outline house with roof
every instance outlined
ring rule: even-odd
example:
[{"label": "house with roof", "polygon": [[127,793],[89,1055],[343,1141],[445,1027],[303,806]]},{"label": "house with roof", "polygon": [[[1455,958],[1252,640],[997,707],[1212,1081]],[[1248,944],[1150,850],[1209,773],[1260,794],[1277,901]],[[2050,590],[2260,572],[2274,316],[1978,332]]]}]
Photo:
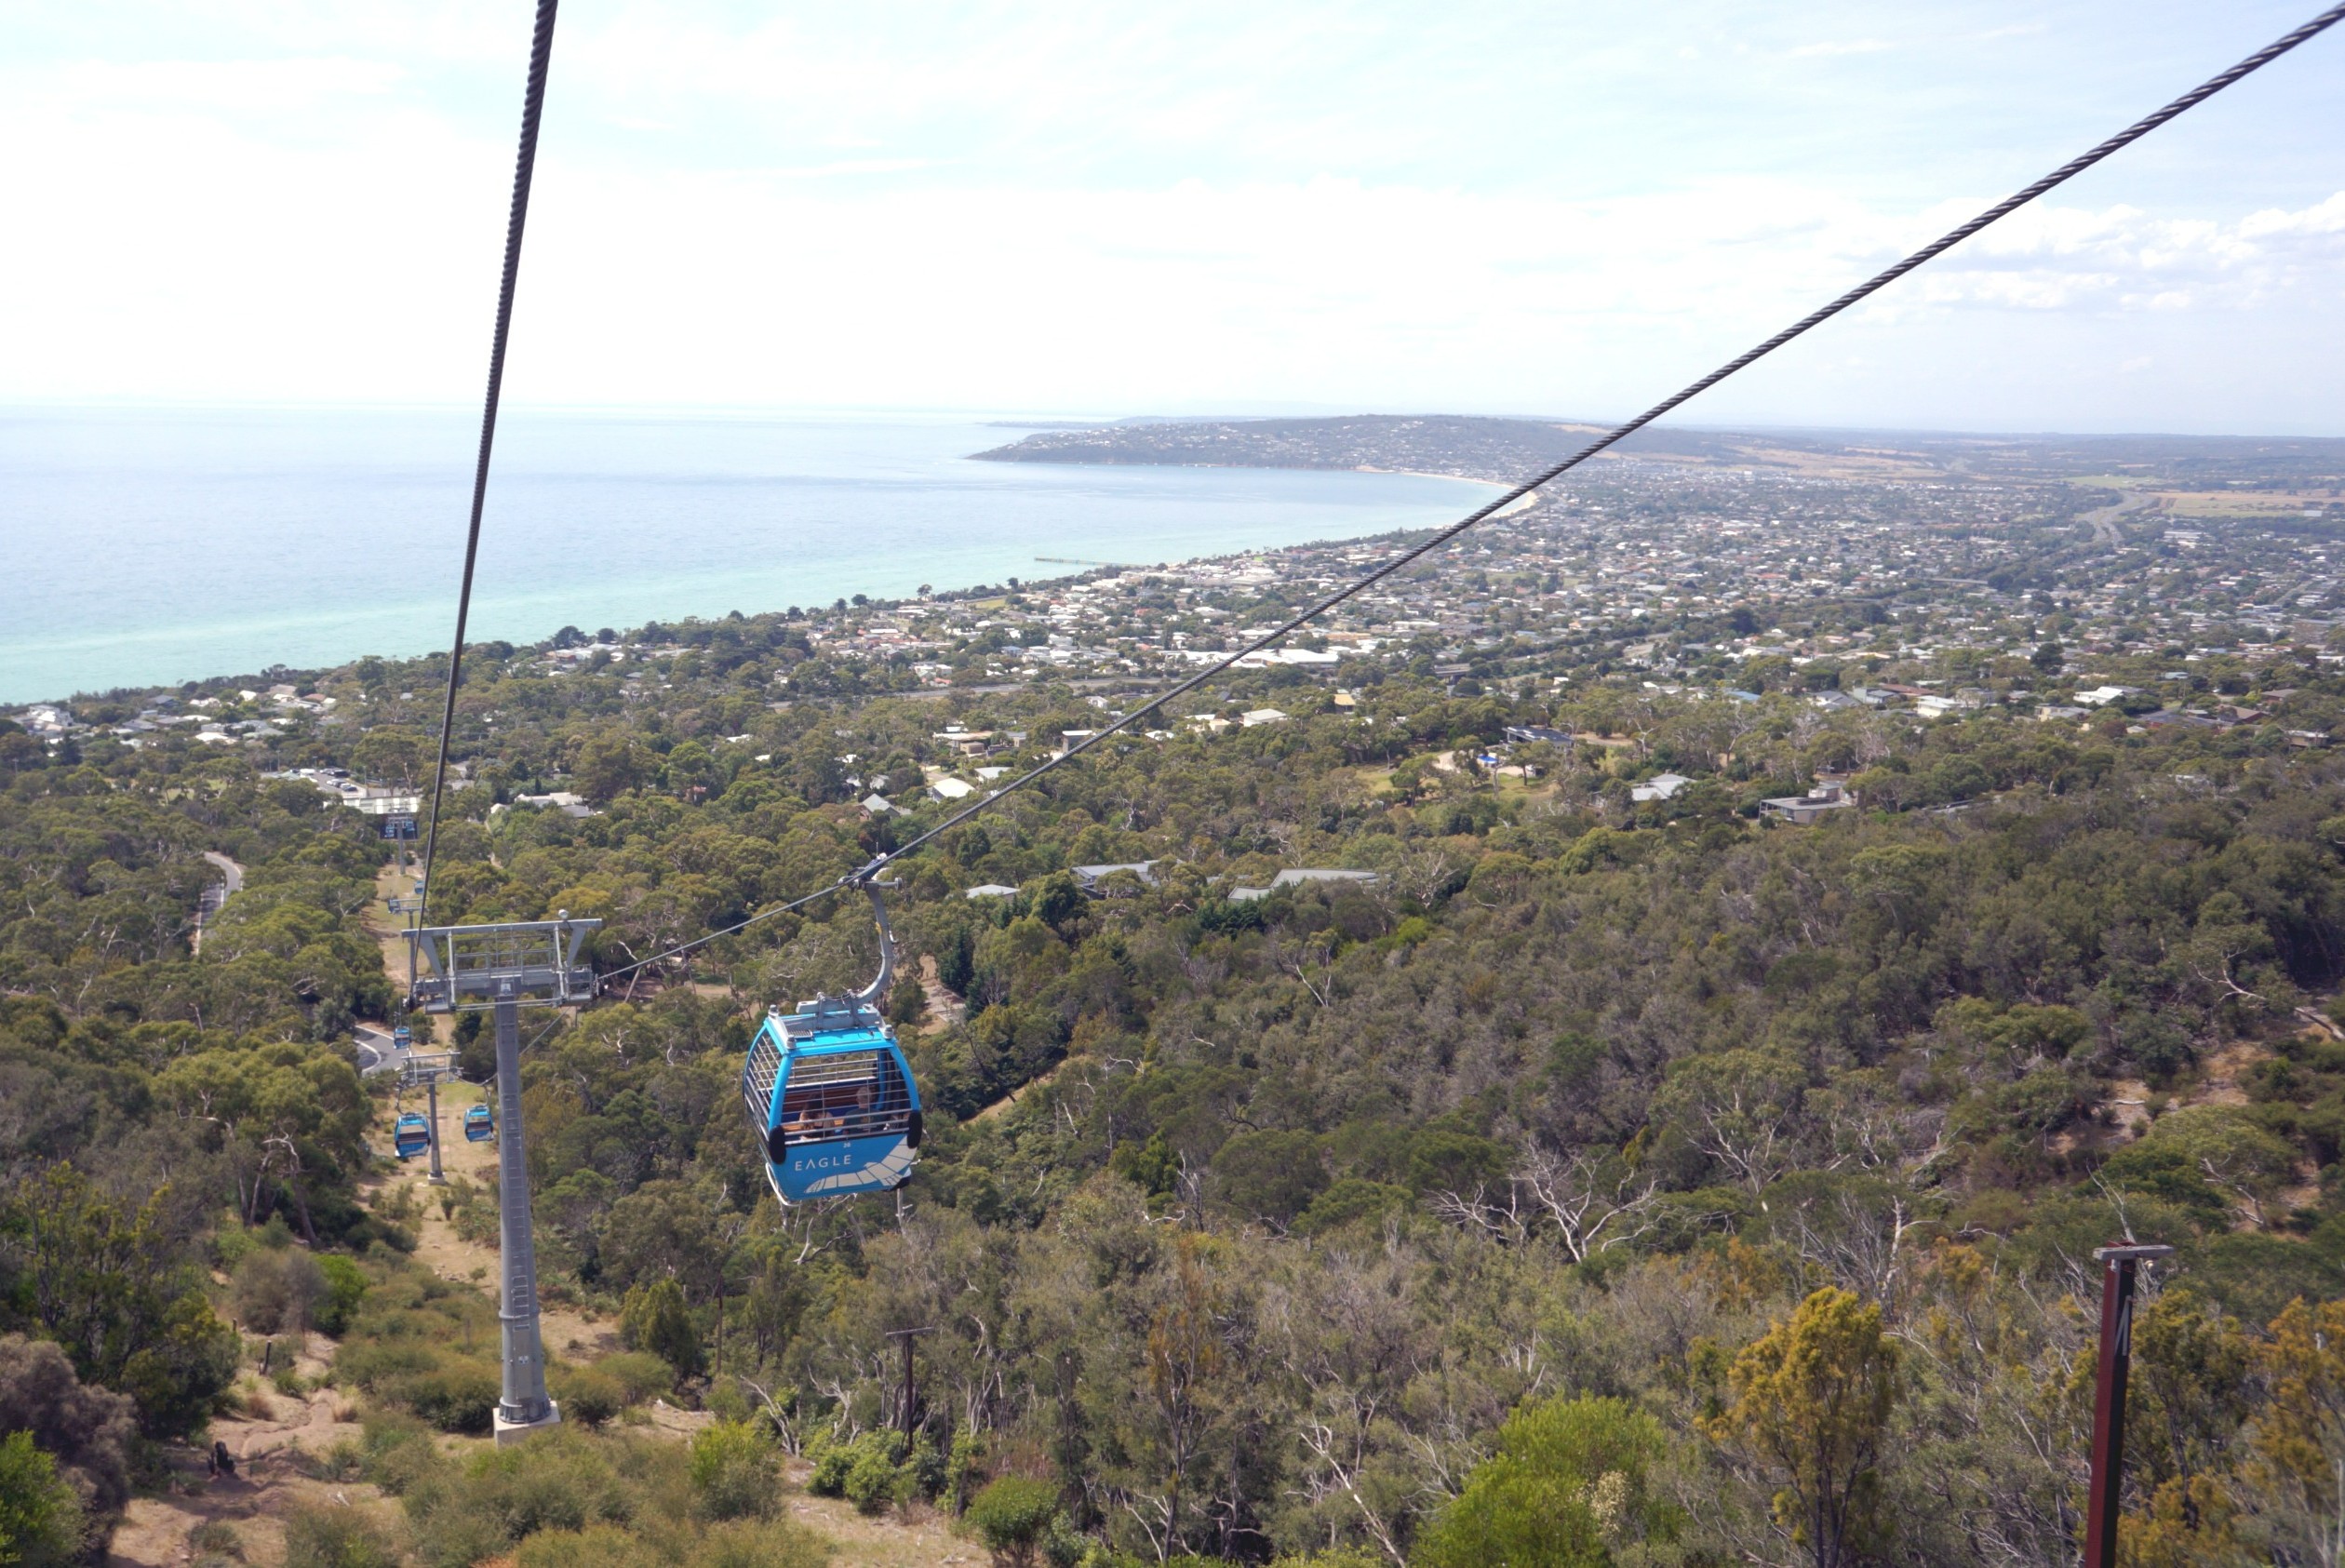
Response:
[{"label": "house with roof", "polygon": [[1690,778],[1671,772],[1666,772],[1655,775],[1642,784],[1632,787],[1630,793],[1632,801],[1641,803],[1669,800],[1693,782]]},{"label": "house with roof", "polygon": [[1278,872],[1269,886],[1265,888],[1234,888],[1229,896],[1231,902],[1254,902],[1281,890],[1315,884],[1343,884],[1372,885],[1381,880],[1381,874],[1372,871],[1334,868],[1289,868]]},{"label": "house with roof", "polygon": [[1093,896],[1114,896],[1116,889],[1103,886],[1116,873],[1130,872],[1142,885],[1151,887],[1158,885],[1158,878],[1152,868],[1159,862],[1152,860],[1135,863],[1117,863],[1078,865],[1068,868],[1081,891]]},{"label": "house with roof", "polygon": [[[584,798],[570,791],[556,791],[538,795],[517,795],[514,804],[542,809],[552,809],[574,818],[583,818],[596,814]],[[403,810],[409,813],[420,809],[420,797],[409,797]]]},{"label": "house with roof", "polygon": [[995,732],[991,730],[970,730],[958,724],[951,724],[945,730],[931,735],[932,742],[965,757],[981,758],[987,754]]},{"label": "house with roof", "polygon": [[1822,779],[1804,795],[1763,799],[1761,804],[1767,815],[1798,825],[1809,825],[1835,811],[1848,809],[1856,804],[1855,797],[1847,794],[1842,782],[1836,779]]}]

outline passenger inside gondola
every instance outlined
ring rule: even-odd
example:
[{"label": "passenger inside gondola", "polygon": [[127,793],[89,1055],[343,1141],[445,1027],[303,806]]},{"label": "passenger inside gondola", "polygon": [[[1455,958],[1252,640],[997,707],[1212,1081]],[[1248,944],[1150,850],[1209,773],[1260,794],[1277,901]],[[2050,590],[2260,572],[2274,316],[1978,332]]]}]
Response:
[{"label": "passenger inside gondola", "polygon": [[876,1086],[869,1079],[788,1087],[784,1092],[779,1122],[791,1142],[860,1136],[898,1129],[882,1125],[888,1119],[875,1113]]},{"label": "passenger inside gondola", "polygon": [[782,1116],[783,1124],[790,1128],[793,1140],[830,1137],[837,1134],[837,1119],[830,1110],[828,1096],[834,1085],[817,1084],[785,1090]]}]

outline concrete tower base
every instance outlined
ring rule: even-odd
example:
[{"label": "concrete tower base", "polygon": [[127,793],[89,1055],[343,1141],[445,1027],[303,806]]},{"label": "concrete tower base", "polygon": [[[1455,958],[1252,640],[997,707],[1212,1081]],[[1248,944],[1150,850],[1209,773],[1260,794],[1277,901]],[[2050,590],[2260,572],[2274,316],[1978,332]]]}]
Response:
[{"label": "concrete tower base", "polygon": [[557,1403],[548,1400],[544,1416],[533,1422],[515,1422],[508,1419],[502,1406],[497,1408],[493,1416],[494,1441],[497,1446],[502,1447],[521,1441],[535,1432],[551,1428],[561,1424]]}]

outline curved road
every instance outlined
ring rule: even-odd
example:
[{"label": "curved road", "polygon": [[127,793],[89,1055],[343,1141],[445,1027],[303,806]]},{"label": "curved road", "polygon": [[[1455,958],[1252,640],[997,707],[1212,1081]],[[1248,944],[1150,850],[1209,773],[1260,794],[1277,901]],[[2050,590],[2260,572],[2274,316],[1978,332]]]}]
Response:
[{"label": "curved road", "polygon": [[222,873],[223,882],[208,883],[199,895],[195,925],[191,943],[192,949],[199,955],[205,928],[229,897],[242,890],[246,869],[238,863],[219,851],[202,851],[202,857]]},{"label": "curved road", "polygon": [[2122,543],[2122,538],[2116,525],[2117,519],[2127,515],[2158,505],[2160,498],[2153,496],[2136,496],[2113,505],[2080,515],[2076,521],[2091,526],[2095,531],[2095,543],[2114,548]]}]

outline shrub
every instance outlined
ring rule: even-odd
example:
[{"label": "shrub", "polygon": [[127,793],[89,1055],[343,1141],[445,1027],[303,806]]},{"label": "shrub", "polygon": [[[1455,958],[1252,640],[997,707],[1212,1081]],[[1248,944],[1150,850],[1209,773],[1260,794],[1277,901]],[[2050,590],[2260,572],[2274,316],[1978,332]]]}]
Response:
[{"label": "shrub", "polygon": [[627,1386],[597,1367],[556,1369],[550,1382],[550,1390],[558,1404],[564,1420],[577,1423],[591,1429],[598,1428],[630,1403]]},{"label": "shrub", "polygon": [[778,1486],[778,1451],[764,1427],[747,1423],[719,1423],[697,1434],[690,1446],[689,1475],[703,1513],[714,1520],[730,1520],[765,1514],[769,1510]]},{"label": "shrub", "polygon": [[1618,1400],[1558,1399],[1521,1407],[1501,1427],[1498,1453],[1470,1472],[1463,1493],[1440,1510],[1422,1534],[1413,1559],[1434,1568],[1470,1568],[1499,1561],[1552,1563],[1558,1568],[1600,1568],[1614,1561],[1614,1545],[1672,1536],[1678,1523],[1673,1510],[1647,1494],[1646,1472],[1667,1445],[1656,1420]]},{"label": "shrub", "polygon": [[757,1411],[735,1379],[724,1379],[712,1383],[703,1397],[703,1407],[722,1421],[738,1422],[751,1420]]},{"label": "shrub", "polygon": [[656,1559],[649,1544],[637,1532],[604,1525],[575,1532],[550,1531],[532,1535],[519,1545],[510,1561],[516,1568],[634,1568]]},{"label": "shrub", "polygon": [[957,1515],[965,1513],[970,1500],[972,1481],[977,1477],[984,1456],[983,1443],[973,1427],[964,1426],[956,1432],[946,1463],[942,1493],[950,1510]]},{"label": "shrub", "polygon": [[622,1342],[633,1350],[649,1351],[665,1361],[677,1376],[693,1376],[702,1369],[702,1347],[681,1288],[675,1280],[662,1280],[649,1286],[638,1286],[626,1293],[620,1323]]},{"label": "shrub", "polygon": [[371,1392],[387,1387],[406,1376],[435,1371],[439,1358],[428,1345],[405,1340],[374,1340],[345,1345],[335,1356],[334,1370],[339,1381]]},{"label": "shrub", "polygon": [[70,1481],[60,1475],[52,1456],[34,1446],[31,1433],[19,1430],[0,1440],[0,1559],[18,1568],[65,1568],[82,1554],[86,1520],[78,1495]]},{"label": "shrub", "polygon": [[315,1259],[323,1281],[323,1292],[312,1308],[312,1323],[319,1332],[338,1338],[345,1333],[368,1288],[368,1278],[356,1264],[347,1257],[328,1253]]},{"label": "shrub", "polygon": [[285,1568],[398,1568],[399,1556],[385,1532],[367,1515],[348,1507],[299,1508],[287,1517]]},{"label": "shrub", "polygon": [[0,1433],[25,1431],[75,1489],[87,1510],[93,1536],[101,1541],[132,1494],[131,1453],[138,1433],[132,1402],[122,1395],[79,1383],[66,1353],[50,1342],[0,1335]]},{"label": "shrub", "polygon": [[922,1432],[916,1438],[909,1454],[902,1462],[899,1495],[907,1501],[915,1496],[926,1500],[933,1500],[945,1492],[947,1481],[948,1457],[937,1449],[926,1433]]},{"label": "shrub", "polygon": [[607,1356],[594,1364],[593,1370],[616,1380],[624,1390],[625,1402],[632,1404],[669,1392],[674,1387],[674,1373],[667,1363],[657,1356],[647,1352],[630,1351]]},{"label": "shrub", "polygon": [[205,1520],[190,1529],[187,1543],[191,1552],[202,1556],[238,1558],[243,1555],[241,1537],[232,1525],[222,1520]]},{"label": "shrub", "polygon": [[408,1408],[417,1416],[446,1432],[477,1435],[491,1430],[493,1413],[502,1393],[498,1377],[478,1367],[464,1365],[438,1369],[398,1380],[384,1390],[387,1397]]},{"label": "shrub", "polygon": [[874,1447],[865,1450],[855,1458],[843,1481],[844,1494],[862,1514],[872,1515],[879,1513],[898,1499],[902,1487],[899,1467],[880,1449]]},{"label": "shrub", "polygon": [[1003,1568],[1030,1568],[1037,1562],[1038,1550],[1059,1511],[1057,1489],[1047,1482],[1021,1477],[1002,1477],[986,1485],[971,1503],[964,1520]]},{"label": "shrub", "polygon": [[809,1492],[817,1496],[843,1497],[845,1481],[858,1455],[852,1444],[825,1442],[819,1440],[809,1445],[808,1456],[811,1459],[813,1467],[807,1483]]},{"label": "shrub", "polygon": [[376,1485],[387,1495],[399,1496],[446,1466],[427,1427],[413,1417],[393,1412],[368,1415],[355,1454],[359,1479]]},{"label": "shrub", "polygon": [[744,1521],[710,1530],[685,1561],[686,1568],[822,1568],[830,1559],[824,1542],[808,1531],[784,1520],[755,1522]]},{"label": "shrub", "polygon": [[696,1535],[685,1529],[654,1527],[634,1532],[598,1525],[578,1532],[545,1532],[521,1542],[512,1560],[516,1568],[641,1568],[653,1563],[677,1568],[823,1568],[829,1556],[822,1542],[804,1528],[784,1520],[722,1523]]},{"label": "shrub", "polygon": [[234,1314],[249,1331],[265,1335],[301,1333],[310,1325],[315,1305],[328,1293],[328,1283],[320,1265],[308,1253],[290,1247],[276,1249],[264,1246],[248,1253],[238,1266],[232,1285],[231,1302]]},{"label": "shrub", "polygon": [[410,1524],[415,1546],[414,1559],[425,1568],[463,1568],[496,1558],[512,1544],[494,1519],[455,1508],[438,1510],[418,1520],[410,1507]]},{"label": "shrub", "polygon": [[[418,1560],[426,1568],[460,1568],[509,1552],[516,1545],[545,1533],[591,1533],[594,1526],[633,1523],[641,1513],[650,1528],[690,1510],[683,1478],[685,1455],[671,1445],[599,1438],[563,1428],[533,1438],[527,1445],[479,1452],[460,1467],[446,1466],[409,1492],[404,1503],[413,1532]],[[634,1561],[668,1561],[647,1534]]]},{"label": "shrub", "polygon": [[191,1290],[165,1306],[159,1322],[147,1332],[142,1347],[130,1354],[114,1385],[130,1396],[138,1409],[141,1427],[149,1438],[162,1439],[192,1434],[210,1416],[216,1400],[234,1381],[242,1359],[241,1340],[234,1331],[217,1318],[201,1291]]},{"label": "shrub", "polygon": [[844,1441],[820,1434],[808,1446],[808,1457],[813,1461],[814,1471],[807,1485],[813,1494],[847,1498],[866,1513],[877,1513],[897,1499],[903,1488],[900,1475],[905,1453],[904,1441],[900,1433],[891,1430],[865,1432]]}]

